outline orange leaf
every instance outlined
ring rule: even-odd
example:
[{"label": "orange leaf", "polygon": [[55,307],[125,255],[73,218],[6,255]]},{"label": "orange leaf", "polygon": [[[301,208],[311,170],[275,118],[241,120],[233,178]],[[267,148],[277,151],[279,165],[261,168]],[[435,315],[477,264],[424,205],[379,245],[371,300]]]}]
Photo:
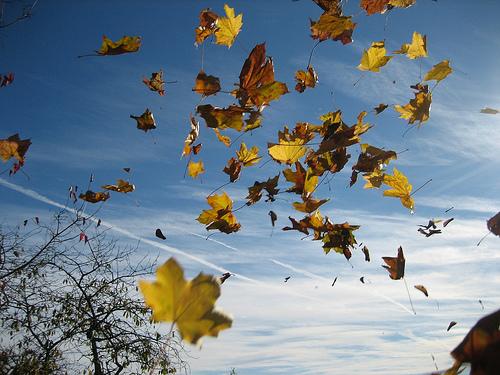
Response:
[{"label": "orange leaf", "polygon": [[131,192],[135,190],[135,186],[126,181],[122,180],[123,179],[118,179],[116,185],[106,185],[100,186],[104,189],[118,192],[123,193],[127,193]]},{"label": "orange leaf", "polygon": [[156,129],[156,125],[155,120],[151,111],[147,108],[146,108],[145,112],[140,116],[129,115],[131,119],[132,118],[136,120],[137,124],[137,128],[146,132],[149,130]]},{"label": "orange leaf", "polygon": [[88,190],[84,195],[83,193],[79,195],[79,198],[85,201],[92,203],[96,203],[102,201],[106,201],[110,196],[108,192],[94,192],[90,190]]},{"label": "orange leaf", "polygon": [[24,163],[24,156],[28,150],[31,144],[30,139],[21,140],[17,133],[6,139],[0,139],[0,157],[4,162],[8,161],[12,157],[16,158],[20,163]]},{"label": "orange leaf", "polygon": [[214,76],[208,75],[202,70],[201,70],[196,77],[195,86],[192,90],[198,93],[204,97],[207,96],[212,95],[220,91],[221,87],[219,78]]}]

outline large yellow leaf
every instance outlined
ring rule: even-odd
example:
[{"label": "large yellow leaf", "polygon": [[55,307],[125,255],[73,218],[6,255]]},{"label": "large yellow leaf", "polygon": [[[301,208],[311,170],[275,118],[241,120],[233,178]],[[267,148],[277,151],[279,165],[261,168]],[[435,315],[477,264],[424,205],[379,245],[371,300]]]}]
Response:
[{"label": "large yellow leaf", "polygon": [[125,36],[115,42],[103,35],[103,41],[100,49],[97,51],[98,55],[116,55],[138,51],[141,45],[141,37],[137,36]]},{"label": "large yellow leaf", "polygon": [[239,33],[241,29],[242,25],[242,13],[235,17],[234,9],[225,4],[224,8],[227,17],[219,17],[217,21],[217,26],[218,28],[215,32],[216,44],[225,45],[231,47],[236,37]]},{"label": "large yellow leaf", "polygon": [[436,80],[438,82],[444,79],[450,74],[451,74],[453,70],[449,65],[449,60],[445,60],[433,66],[431,70],[427,72],[424,78],[424,81]]},{"label": "large yellow leaf", "polygon": [[384,41],[380,41],[378,42],[373,42],[368,50],[364,51],[361,59],[361,63],[358,65],[358,69],[365,71],[379,72],[381,67],[387,64],[393,56],[387,56]]},{"label": "large yellow leaf", "polygon": [[403,173],[399,172],[395,167],[393,170],[393,175],[385,174],[383,178],[383,183],[393,188],[383,192],[383,196],[395,197],[400,198],[402,205],[410,210],[414,210],[414,201],[411,196],[412,186],[408,181],[407,177]]},{"label": "large yellow leaf", "polygon": [[220,331],[231,327],[232,319],[223,313],[215,310],[215,303],[220,295],[220,284],[216,277],[201,273],[192,280],[188,281],[184,278],[184,271],[173,257],[157,269],[155,282],[140,280],[139,285],[140,290],[144,297],[146,305],[153,310],[153,321],[171,322],[176,325],[182,338],[192,344],[196,344],[204,336],[210,336],[217,337]]},{"label": "large yellow leaf", "polygon": [[191,161],[190,161],[188,165],[188,175],[192,177],[193,179],[197,177],[199,175],[205,172],[204,166],[202,161],[197,162]]},{"label": "large yellow leaf", "polygon": [[216,229],[227,234],[238,231],[240,229],[240,225],[232,212],[232,207],[233,203],[229,196],[224,192],[220,195],[215,194],[207,197],[207,202],[212,208],[208,210],[203,210],[197,219],[201,223],[207,225],[205,229],[209,230]]},{"label": "large yellow leaf", "polygon": [[250,150],[247,148],[246,144],[242,142],[239,151],[235,151],[238,158],[239,162],[241,162],[245,167],[254,165],[254,164],[258,163],[261,159],[258,155],[259,150],[257,146],[253,146]]},{"label": "large yellow leaf", "polygon": [[406,54],[408,58],[413,59],[424,57],[428,57],[426,41],[426,35],[422,36],[419,32],[414,32],[412,38],[412,44],[403,44],[399,50],[392,52],[398,54]]},{"label": "large yellow leaf", "polygon": [[212,105],[208,104],[206,105],[200,105],[197,107],[197,111],[203,119],[204,118],[208,127],[222,129],[231,128],[236,130],[241,131],[243,127],[243,114],[245,113],[245,109],[234,105],[224,108],[213,107]]},{"label": "large yellow leaf", "polygon": [[268,143],[268,152],[271,157],[276,161],[280,163],[285,163],[290,165],[296,162],[306,154],[308,148],[304,146],[305,141],[298,138],[290,141],[280,139],[278,144]]}]

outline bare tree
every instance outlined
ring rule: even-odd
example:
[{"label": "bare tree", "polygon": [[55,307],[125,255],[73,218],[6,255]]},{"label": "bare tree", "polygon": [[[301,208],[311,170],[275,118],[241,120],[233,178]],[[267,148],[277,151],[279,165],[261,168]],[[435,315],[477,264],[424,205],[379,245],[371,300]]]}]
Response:
[{"label": "bare tree", "polygon": [[90,217],[83,217],[81,210],[74,213],[59,212],[49,225],[28,224],[10,230],[0,227],[0,323],[5,333],[0,341],[0,373],[19,374],[23,373],[48,374],[88,371],[95,375],[114,374],[141,374],[145,372],[173,373],[190,370],[183,358],[186,352],[177,337],[160,333],[157,327],[150,322],[150,314],[137,290],[137,279],[152,274],[155,259],[138,258],[136,248],[119,246],[116,240],[109,239],[101,228],[96,228]]}]

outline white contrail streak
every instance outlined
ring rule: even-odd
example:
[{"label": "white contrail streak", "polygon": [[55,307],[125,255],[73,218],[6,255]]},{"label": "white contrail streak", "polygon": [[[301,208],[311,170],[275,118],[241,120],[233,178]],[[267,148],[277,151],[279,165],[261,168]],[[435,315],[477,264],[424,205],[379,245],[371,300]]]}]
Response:
[{"label": "white contrail streak", "polygon": [[288,264],[283,263],[274,259],[270,259],[271,262],[295,272],[302,274],[311,278],[314,279],[324,282],[329,282],[332,281],[328,279],[319,275],[317,275],[306,270],[300,269]]}]

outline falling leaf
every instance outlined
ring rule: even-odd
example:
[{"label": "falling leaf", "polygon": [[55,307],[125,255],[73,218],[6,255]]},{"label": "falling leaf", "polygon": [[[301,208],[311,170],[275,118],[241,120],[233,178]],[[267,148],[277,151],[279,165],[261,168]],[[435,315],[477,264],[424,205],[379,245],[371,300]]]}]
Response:
[{"label": "falling leaf", "polygon": [[206,121],[206,125],[211,128],[224,129],[231,128],[236,130],[241,131],[243,127],[243,115],[246,110],[240,107],[233,105],[226,108],[219,108],[209,104],[205,105],[199,105],[197,108],[197,113]]},{"label": "falling leaf", "polygon": [[158,72],[153,72],[150,79],[145,78],[143,79],[143,83],[152,91],[158,92],[159,95],[162,96],[165,94],[164,88],[165,82],[163,79],[163,71],[161,70]]},{"label": "falling leaf", "polygon": [[223,284],[231,275],[232,274],[228,272],[224,272],[226,273],[223,273],[221,277],[219,278],[220,282],[220,284]]},{"label": "falling leaf", "polygon": [[163,240],[166,240],[166,236],[162,233],[161,229],[157,228],[155,232],[155,236]]},{"label": "falling leaf", "polygon": [[222,232],[227,234],[238,231],[240,229],[240,225],[237,220],[232,211],[233,202],[225,192],[220,195],[215,194],[207,197],[207,202],[212,208],[208,210],[203,210],[203,211],[196,220],[205,225],[207,230],[217,229]]},{"label": "falling leaf", "polygon": [[302,203],[298,202],[294,202],[293,204],[294,208],[298,211],[307,213],[311,213],[317,210],[320,206],[329,201],[330,200],[326,199],[318,200],[310,197],[305,199],[304,199]]},{"label": "falling leaf", "polygon": [[285,277],[284,281],[285,283],[289,281],[288,280],[292,277],[290,276],[286,276],[288,277]]},{"label": "falling leaf", "polygon": [[311,139],[309,136],[303,136],[295,131],[289,132],[289,129],[285,126],[284,130],[278,132],[278,143],[268,143],[268,152],[272,159],[280,163],[285,163],[289,165],[295,163],[306,154],[308,148],[304,145]]},{"label": "falling leaf", "polygon": [[236,37],[239,33],[243,24],[242,19],[242,13],[235,17],[234,9],[225,4],[224,9],[227,17],[219,17],[217,21],[217,29],[215,32],[216,44],[223,45],[230,47],[232,46]]},{"label": "falling leaf", "polygon": [[481,109],[480,113],[487,114],[496,114],[500,113],[500,110],[495,109],[487,107],[486,107],[482,109]]},{"label": "falling leaf", "polygon": [[360,277],[359,281],[360,279],[360,283],[361,282],[364,284],[365,283],[364,276],[362,277]]},{"label": "falling leaf", "polygon": [[231,144],[231,140],[228,136],[222,135],[219,129],[215,128],[213,129],[219,141],[225,145],[226,147],[230,147]]},{"label": "falling leaf", "polygon": [[82,240],[86,243],[85,244],[88,242],[88,238],[86,234],[83,232],[81,232],[79,236],[79,242],[81,242]]},{"label": "falling leaf", "polygon": [[204,97],[215,94],[221,90],[220,82],[219,78],[211,75],[207,75],[202,69],[198,74],[195,81],[195,86],[192,90],[197,93],[198,93]]},{"label": "falling leaf", "polygon": [[140,280],[139,285],[140,290],[144,297],[146,305],[152,309],[153,313],[152,317],[153,321],[171,322],[176,325],[182,338],[192,344],[198,343],[201,337],[206,336],[217,337],[220,331],[231,327],[232,319],[223,313],[216,310],[214,305],[220,294],[220,284],[216,277],[201,273],[191,281],[187,281],[184,277],[184,271],[173,257],[157,269],[155,282]]},{"label": "falling leaf", "polygon": [[251,149],[247,149],[247,148],[246,144],[242,142],[239,151],[236,151],[236,152],[239,162],[241,162],[245,167],[254,165],[258,163],[262,158],[258,156],[258,154],[259,150],[257,146],[253,146]]},{"label": "falling leaf", "polygon": [[429,237],[435,234],[439,234],[443,232],[442,231],[438,229],[430,229],[426,232],[424,229],[420,228],[419,227],[418,232],[419,232],[427,237]]},{"label": "falling leaf", "polygon": [[251,52],[245,62],[240,73],[239,78],[238,89],[233,91],[233,95],[238,98],[241,106],[245,107],[252,104],[258,108],[269,104],[271,101],[279,99],[282,95],[289,92],[286,84],[274,80],[274,68],[272,59],[266,55],[266,51],[265,44],[258,44]]},{"label": "falling leaf", "polygon": [[421,86],[417,85],[418,91],[414,94],[415,98],[410,100],[409,103],[403,106],[399,105],[395,105],[395,110],[400,113],[400,118],[406,119],[408,120],[408,124],[412,124],[417,121],[419,122],[419,126],[424,122],[428,121],[432,100],[432,96],[431,92],[427,92],[427,85]]},{"label": "falling leaf", "polygon": [[352,34],[357,24],[352,22],[352,16],[346,16],[324,13],[320,17],[317,21],[310,21],[311,27],[311,37],[320,41],[331,39],[335,41],[341,41],[344,45],[352,42]]},{"label": "falling leaf", "polygon": [[123,168],[123,169],[126,173],[130,173],[131,169],[132,168],[126,167]]},{"label": "falling leaf", "polygon": [[192,147],[193,154],[196,155],[201,151],[202,146],[201,142],[200,144],[198,144]]},{"label": "falling leaf", "polygon": [[242,163],[239,162],[236,158],[232,157],[232,158],[228,160],[227,165],[224,167],[223,172],[229,175],[230,178],[230,182],[234,182],[239,178],[241,171],[242,167]]},{"label": "falling leaf", "polygon": [[450,219],[445,220],[442,225],[444,226],[442,227],[445,227],[451,222],[455,219],[454,218],[450,218]]},{"label": "falling leaf", "polygon": [[500,369],[499,353],[500,343],[500,333],[499,329],[500,323],[500,310],[498,310],[480,319],[471,329],[462,341],[451,353],[451,354],[458,364],[465,363],[470,363],[470,375],[489,375],[498,374]]},{"label": "falling leaf", "polygon": [[323,247],[324,252],[327,254],[333,249],[336,252],[344,255],[347,260],[351,259],[352,253],[351,251],[357,243],[353,232],[361,226],[355,225],[351,225],[346,222],[340,224],[336,224],[328,223],[328,220],[326,220],[327,224],[325,229],[327,230],[326,234],[322,237]]},{"label": "falling leaf", "polygon": [[389,0],[389,5],[394,7],[405,8],[409,7],[415,4],[416,2],[416,0]]},{"label": "falling leaf", "polygon": [[79,195],[79,198],[85,201],[92,203],[96,203],[102,201],[106,201],[110,196],[108,192],[94,192],[90,190],[86,190],[88,191],[84,194],[83,193]]},{"label": "falling leaf", "polygon": [[335,277],[331,285],[333,287],[335,284],[338,278],[339,277]]},{"label": "falling leaf", "polygon": [[448,329],[447,327],[447,331],[448,331],[458,323],[454,321],[451,321],[449,324]]},{"label": "falling leaf", "polygon": [[123,179],[118,179],[116,185],[105,185],[101,186],[103,189],[110,190],[122,193],[127,193],[132,192],[135,190],[135,186],[126,181],[122,180]]},{"label": "falling leaf", "polygon": [[0,158],[5,162],[14,157],[20,162],[24,163],[24,157],[29,148],[31,144],[30,139],[21,140],[17,133],[5,139],[0,139]]},{"label": "falling leaf", "polygon": [[191,160],[188,165],[188,175],[194,179],[195,178],[199,175],[204,173],[205,171],[204,166],[202,161],[196,162],[195,162]]},{"label": "falling leaf", "polygon": [[297,83],[295,87],[295,90],[301,93],[305,91],[306,87],[314,88],[318,82],[318,78],[317,74],[312,66],[308,66],[307,71],[299,70],[295,73],[295,79]]},{"label": "falling leaf", "polygon": [[453,70],[449,65],[449,60],[445,60],[433,66],[431,70],[427,72],[424,78],[424,81],[437,80],[435,81],[439,82],[444,79],[450,74],[451,74]]},{"label": "falling leaf", "polygon": [[259,201],[262,197],[262,192],[264,189],[267,193],[267,197],[266,201],[271,201],[271,202],[275,201],[275,195],[279,193],[279,189],[277,189],[277,185],[279,177],[279,174],[272,178],[270,178],[264,182],[255,181],[254,185],[248,188],[249,193],[245,199],[247,199],[247,205],[251,205]]},{"label": "falling leaf", "polygon": [[310,196],[315,189],[318,183],[318,177],[312,173],[312,169],[310,168],[306,171],[300,162],[295,162],[295,172],[290,168],[285,169],[283,172],[285,179],[289,182],[295,184],[290,188],[286,191],[302,195],[306,198]]},{"label": "falling leaf", "polygon": [[362,251],[365,257],[365,261],[370,262],[370,258],[369,249],[365,246],[363,246]]},{"label": "falling leaf", "polygon": [[11,72],[6,75],[1,75],[0,73],[0,87],[4,87],[11,84],[14,80],[14,74]]},{"label": "falling leaf", "polygon": [[276,213],[275,212],[271,210],[271,212],[270,210],[268,214],[270,217],[272,226],[275,227],[275,223],[277,219],[278,218]]},{"label": "falling leaf", "polygon": [[312,170],[314,175],[318,176],[322,176],[326,172],[336,173],[342,170],[350,158],[350,154],[347,154],[347,149],[344,147],[334,149],[333,151],[327,151],[318,155],[312,150],[308,153],[305,160],[307,164]]},{"label": "falling leaf", "polygon": [[214,34],[217,29],[217,25],[218,15],[208,9],[205,9],[200,12],[199,17],[200,22],[198,27],[195,30],[195,44],[198,45],[202,43],[209,36]]},{"label": "falling leaf", "polygon": [[137,36],[125,36],[115,42],[103,35],[103,40],[100,50],[96,51],[98,55],[104,56],[111,55],[117,55],[126,53],[137,52],[141,45],[141,37]]},{"label": "falling leaf", "polygon": [[323,9],[324,13],[339,15],[342,13],[341,2],[341,0],[313,0],[317,5]]},{"label": "falling leaf", "polygon": [[410,59],[414,59],[422,57],[427,57],[428,55],[427,51],[426,36],[422,36],[419,32],[414,32],[412,38],[412,44],[403,44],[399,50],[392,52],[398,54],[405,54]]},{"label": "falling leaf", "polygon": [[397,257],[381,257],[387,265],[383,265],[382,267],[388,270],[391,279],[398,280],[404,277],[405,265],[405,260],[402,247],[400,246],[398,249]]},{"label": "falling leaf", "polygon": [[156,129],[156,125],[155,120],[151,111],[147,108],[146,108],[145,112],[140,116],[129,115],[131,119],[132,118],[136,120],[137,124],[137,128],[146,132],[149,130]]},{"label": "falling leaf", "polygon": [[393,170],[393,175],[385,174],[383,178],[383,183],[393,188],[394,189],[385,190],[383,194],[384,196],[395,197],[400,198],[402,205],[410,210],[414,210],[414,201],[411,196],[412,186],[408,181],[407,177],[403,173],[399,172],[395,167]]},{"label": "falling leaf", "polygon": [[487,222],[487,227],[489,231],[497,236],[500,236],[500,212],[497,213],[497,214],[490,218]]},{"label": "falling leaf", "polygon": [[427,297],[428,297],[428,292],[426,288],[422,285],[414,285],[414,288],[420,291]]},{"label": "falling leaf", "polygon": [[382,14],[391,9],[395,7],[402,8],[406,8],[414,4],[417,0],[361,0],[360,7],[364,9],[368,15],[378,14]]},{"label": "falling leaf", "polygon": [[200,129],[199,128],[199,123],[191,114],[190,117],[190,131],[187,136],[184,142],[183,152],[182,153],[181,157],[185,156],[190,154],[192,150],[191,147],[196,140],[198,138]]},{"label": "falling leaf", "polygon": [[368,144],[360,144],[361,151],[356,164],[352,166],[351,187],[356,182],[358,173],[364,173],[364,176],[369,176],[376,172],[382,173],[384,171],[384,167],[392,160],[397,159],[397,153],[391,150],[387,151]]},{"label": "falling leaf", "polygon": [[387,64],[392,58],[392,56],[386,56],[385,41],[380,41],[378,42],[373,42],[368,50],[364,50],[361,60],[361,62],[358,66],[358,70],[366,71],[379,72],[381,67]]},{"label": "falling leaf", "polygon": [[382,103],[380,104],[376,107],[374,109],[377,115],[384,111],[385,109],[389,107],[387,104]]}]

